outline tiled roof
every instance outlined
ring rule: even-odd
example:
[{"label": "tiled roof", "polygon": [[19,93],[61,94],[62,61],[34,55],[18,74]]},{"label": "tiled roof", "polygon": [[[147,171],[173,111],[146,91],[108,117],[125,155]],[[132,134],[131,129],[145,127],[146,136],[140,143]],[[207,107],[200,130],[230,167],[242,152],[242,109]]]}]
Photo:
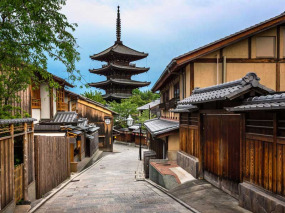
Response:
[{"label": "tiled roof", "polygon": [[103,51],[97,54],[95,54],[92,56],[89,57],[94,60],[107,61],[109,56],[115,54],[126,55],[135,59],[136,60],[138,60],[146,57],[149,55],[146,53],[137,51],[128,47],[124,45],[119,43],[115,43],[114,45]]},{"label": "tiled roof", "polygon": [[154,119],[149,120],[145,122],[144,121],[144,125],[151,134],[151,135],[155,136],[175,130],[179,129],[179,122],[177,121],[163,119],[159,118],[156,118]]},{"label": "tiled roof", "polygon": [[248,73],[246,76],[238,80],[213,86],[205,88],[199,89],[201,88],[195,89],[194,88],[192,95],[188,97],[183,100],[178,102],[178,105],[189,104],[195,104],[208,102],[213,101],[229,99],[233,99],[241,94],[243,94],[250,90],[252,88],[259,90],[264,93],[270,93],[274,92],[274,91],[260,84],[259,83],[260,78],[254,73]]},{"label": "tiled roof", "polygon": [[158,100],[155,100],[151,102],[137,108],[137,110],[148,110],[150,107],[150,109],[160,104],[160,99],[156,99]]},{"label": "tiled roof", "polygon": [[190,112],[197,111],[199,108],[197,106],[190,104],[188,105],[179,105],[175,108],[177,109],[173,109],[169,111],[171,112],[178,113],[186,112]]},{"label": "tiled roof", "polygon": [[103,68],[89,70],[90,73],[94,73],[104,75],[107,71],[111,70],[115,70],[124,71],[128,72],[132,74],[139,74],[145,72],[149,70],[149,68],[140,67],[130,66],[120,65],[111,63],[106,66],[101,67]]},{"label": "tiled roof", "polygon": [[111,84],[112,82],[112,84],[116,84],[124,86],[130,86],[128,85],[134,86],[138,86],[140,87],[147,86],[151,83],[149,82],[144,82],[138,81],[127,79],[112,79],[112,78],[110,79],[105,81],[93,83],[89,83],[89,86],[96,87],[107,86]]},{"label": "tiled roof", "polygon": [[112,94],[107,94],[103,95],[103,98],[106,99],[112,98],[115,99],[125,99],[130,97],[131,95],[132,97],[132,94],[126,93],[110,93]]},{"label": "tiled roof", "polygon": [[77,121],[77,113],[75,112],[57,112],[54,118],[51,122],[60,123],[72,123]]},{"label": "tiled roof", "polygon": [[272,110],[285,109],[285,93],[275,93],[277,94],[273,94],[264,96],[258,96],[246,99],[242,105],[226,109],[229,111],[244,111],[263,110]]},{"label": "tiled roof", "polygon": [[37,120],[38,119],[30,118],[20,118],[18,119],[0,119],[0,125],[12,124],[23,123],[30,123]]}]

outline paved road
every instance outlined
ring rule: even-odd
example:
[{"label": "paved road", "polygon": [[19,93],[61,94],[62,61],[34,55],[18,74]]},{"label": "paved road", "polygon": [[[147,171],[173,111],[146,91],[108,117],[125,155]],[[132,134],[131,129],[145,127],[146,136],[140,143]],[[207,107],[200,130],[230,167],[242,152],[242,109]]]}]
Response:
[{"label": "paved road", "polygon": [[114,153],[109,154],[106,156],[96,165],[77,178],[79,181],[68,184],[63,190],[58,193],[40,208],[36,213],[45,212],[96,212],[100,213],[109,212],[167,212],[171,213],[180,212],[190,212],[190,211],[154,187],[143,181],[135,181],[135,174],[138,164],[138,148],[121,145],[114,145]]}]

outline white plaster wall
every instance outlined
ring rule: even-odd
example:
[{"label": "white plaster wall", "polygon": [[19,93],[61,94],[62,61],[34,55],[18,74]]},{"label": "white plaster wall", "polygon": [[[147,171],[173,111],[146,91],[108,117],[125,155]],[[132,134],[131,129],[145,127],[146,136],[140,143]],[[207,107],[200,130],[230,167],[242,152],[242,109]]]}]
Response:
[{"label": "white plaster wall", "polygon": [[56,100],[56,90],[57,89],[53,88],[53,117],[55,115],[57,111]]},{"label": "white plaster wall", "polygon": [[38,121],[34,121],[35,124],[38,123],[41,118],[41,109],[32,109],[32,118],[38,119],[36,120]]},{"label": "white plaster wall", "polygon": [[41,119],[49,119],[50,117],[50,97],[48,87],[49,86],[45,83],[44,83],[40,85],[41,104]]}]

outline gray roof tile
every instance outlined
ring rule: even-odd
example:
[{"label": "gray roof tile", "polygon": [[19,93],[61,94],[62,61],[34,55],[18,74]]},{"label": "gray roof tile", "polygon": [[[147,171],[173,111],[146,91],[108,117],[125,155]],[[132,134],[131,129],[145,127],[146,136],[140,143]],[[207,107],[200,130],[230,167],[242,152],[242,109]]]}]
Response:
[{"label": "gray roof tile", "polygon": [[177,121],[163,119],[159,118],[156,118],[154,119],[149,120],[145,122],[144,121],[144,125],[150,133],[154,136],[155,136],[168,132],[179,129],[179,122]]},{"label": "gray roof tile", "polygon": [[160,99],[158,99],[156,100],[151,102],[137,108],[137,110],[149,110],[147,109],[152,108],[160,104]]},{"label": "gray roof tile", "polygon": [[0,125],[12,124],[23,123],[30,123],[37,120],[38,119],[30,118],[20,118],[18,119],[0,119]]}]

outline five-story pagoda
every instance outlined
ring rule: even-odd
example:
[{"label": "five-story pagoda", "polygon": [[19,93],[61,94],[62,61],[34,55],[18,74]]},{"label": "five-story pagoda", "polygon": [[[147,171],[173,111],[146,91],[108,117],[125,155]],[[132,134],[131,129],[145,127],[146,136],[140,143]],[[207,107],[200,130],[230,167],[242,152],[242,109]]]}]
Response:
[{"label": "five-story pagoda", "polygon": [[131,97],[133,89],[141,87],[147,86],[151,83],[131,80],[131,76],[146,72],[150,69],[148,68],[136,67],[136,65],[129,62],[131,62],[142,59],[148,56],[148,54],[143,52],[139,52],[128,47],[124,45],[121,40],[121,24],[119,6],[118,7],[117,16],[116,31],[116,35],[117,39],[114,45],[107,49],[101,52],[89,57],[94,60],[108,62],[101,67],[103,68],[88,70],[93,73],[106,76],[107,80],[100,82],[92,83],[88,84],[93,87],[99,88],[105,90],[106,94],[102,97],[106,100],[110,101],[114,100],[119,101],[126,98]]}]

